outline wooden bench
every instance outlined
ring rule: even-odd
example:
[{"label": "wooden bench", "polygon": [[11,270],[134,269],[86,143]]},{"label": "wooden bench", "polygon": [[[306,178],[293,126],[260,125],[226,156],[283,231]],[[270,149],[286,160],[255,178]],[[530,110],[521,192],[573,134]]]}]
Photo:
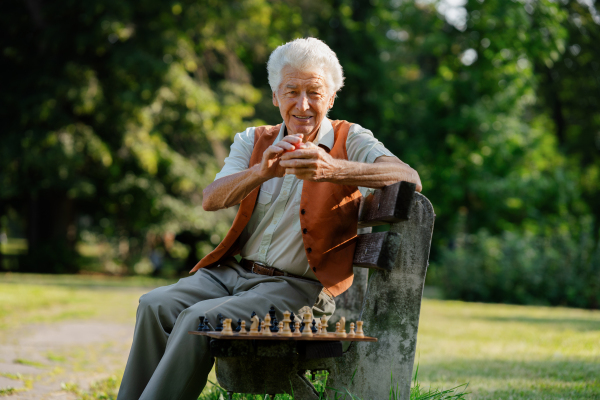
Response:
[{"label": "wooden bench", "polygon": [[[421,303],[435,216],[432,206],[426,197],[415,191],[415,184],[401,182],[376,191],[361,203],[359,222],[359,236],[354,258],[355,267],[371,269],[366,291],[358,279],[345,297],[364,294],[359,316],[364,322],[365,334],[378,338],[378,342],[352,342],[349,348],[342,353],[342,342],[297,341],[211,340],[211,353],[215,356],[218,383],[230,393],[276,394],[293,392],[296,399],[318,399],[319,395],[306,376],[306,371],[329,371],[327,387],[349,392],[361,399],[388,399],[391,385],[400,399],[409,399]],[[372,226],[391,224],[388,232],[366,233]],[[334,390],[328,389],[329,399],[341,398]]]}]

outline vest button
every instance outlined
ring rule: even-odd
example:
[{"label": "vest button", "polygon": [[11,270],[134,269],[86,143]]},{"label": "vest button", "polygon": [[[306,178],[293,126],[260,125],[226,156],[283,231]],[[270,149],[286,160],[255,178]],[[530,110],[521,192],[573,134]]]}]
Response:
[{"label": "vest button", "polygon": [[305,209],[302,209],[301,212],[302,215],[306,214],[305,213]]},{"label": "vest button", "polygon": [[303,230],[304,235],[305,234],[307,233],[307,229],[305,227]]},{"label": "vest button", "polygon": [[315,273],[316,271],[316,267],[314,267],[312,268]]},{"label": "vest button", "polygon": [[313,252],[312,251],[312,248],[308,248],[307,251],[309,253]]}]

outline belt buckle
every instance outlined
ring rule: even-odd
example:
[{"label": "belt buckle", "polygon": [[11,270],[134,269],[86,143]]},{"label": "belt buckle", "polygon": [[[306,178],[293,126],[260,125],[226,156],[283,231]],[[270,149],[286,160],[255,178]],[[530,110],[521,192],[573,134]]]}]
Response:
[{"label": "belt buckle", "polygon": [[258,265],[262,267],[266,267],[267,266],[259,262],[253,262],[251,270],[251,273],[253,273],[257,274],[254,270],[255,265]]}]

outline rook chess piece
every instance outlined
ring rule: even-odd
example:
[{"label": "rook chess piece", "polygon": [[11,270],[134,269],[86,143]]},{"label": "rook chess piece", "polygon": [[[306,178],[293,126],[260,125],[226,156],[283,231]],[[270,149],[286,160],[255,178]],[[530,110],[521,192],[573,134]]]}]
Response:
[{"label": "rook chess piece", "polygon": [[350,337],[355,337],[355,325],[356,324],[352,323],[350,325],[350,331],[347,336]]},{"label": "rook chess piece", "polygon": [[242,323],[241,319],[238,319],[236,328],[233,330],[236,332],[240,332],[241,330],[241,321]]},{"label": "rook chess piece", "polygon": [[355,335],[355,337],[360,337],[360,338],[364,337],[363,326],[363,321],[357,321],[356,323],[357,327]]}]

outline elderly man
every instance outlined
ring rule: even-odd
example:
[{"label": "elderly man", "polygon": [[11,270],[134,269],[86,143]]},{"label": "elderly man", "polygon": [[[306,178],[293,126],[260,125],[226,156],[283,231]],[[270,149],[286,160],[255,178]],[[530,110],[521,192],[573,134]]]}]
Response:
[{"label": "elderly man", "polygon": [[[220,313],[236,321],[239,317],[248,321],[253,310],[262,315],[273,305],[280,320],[285,310],[296,311],[308,306],[316,316],[332,314],[335,309],[334,297],[344,292],[353,283],[352,264],[360,198],[371,188],[379,188],[402,180],[416,183],[421,188],[418,174],[386,149],[368,130],[345,121],[329,121],[327,114],[343,84],[342,69],[334,52],[317,38],[295,40],[279,47],[272,54],[268,63],[269,82],[273,93],[273,104],[279,109],[284,122],[276,126],[252,127],[236,135],[229,155],[222,170],[204,191],[203,208],[210,211],[241,204],[230,230],[220,245],[193,268],[195,274],[172,285],[156,289],[140,298],[133,344],[118,396],[118,400],[149,399],[196,399],[204,386],[213,363],[206,338],[187,334],[198,326],[198,316],[206,316],[213,329]],[[243,257],[239,263],[234,257],[237,253]]]}]

